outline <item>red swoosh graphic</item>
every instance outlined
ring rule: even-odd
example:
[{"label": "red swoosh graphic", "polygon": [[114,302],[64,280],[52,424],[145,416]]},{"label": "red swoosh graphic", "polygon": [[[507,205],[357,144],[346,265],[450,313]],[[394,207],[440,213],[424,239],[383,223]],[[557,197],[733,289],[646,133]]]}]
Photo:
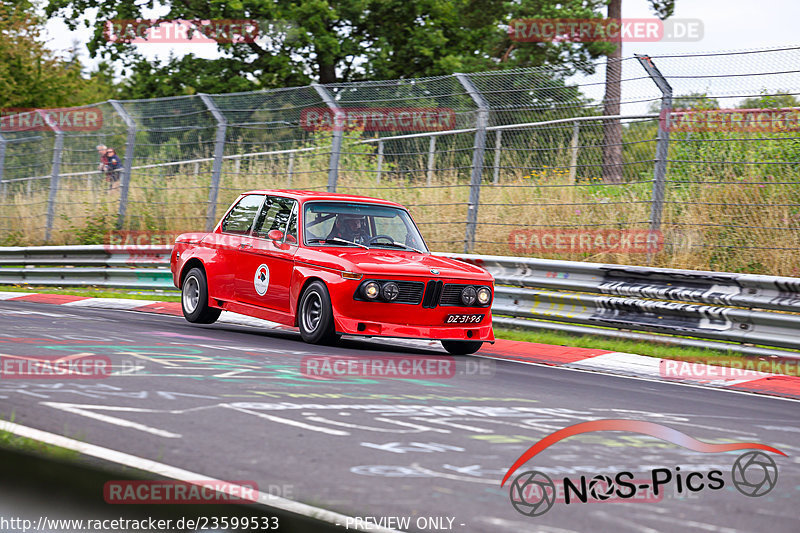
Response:
[{"label": "red swoosh graphic", "polygon": [[705,443],[681,432],[656,423],[643,421],[616,419],[608,419],[579,423],[557,431],[547,436],[532,446],[518,458],[505,475],[501,483],[501,488],[517,469],[537,454],[553,444],[569,437],[580,434],[598,431],[624,431],[649,435],[695,451],[707,453],[718,453],[743,449],[758,449],[768,451],[786,456],[786,454],[768,445],[757,443],[741,443],[715,444]]}]

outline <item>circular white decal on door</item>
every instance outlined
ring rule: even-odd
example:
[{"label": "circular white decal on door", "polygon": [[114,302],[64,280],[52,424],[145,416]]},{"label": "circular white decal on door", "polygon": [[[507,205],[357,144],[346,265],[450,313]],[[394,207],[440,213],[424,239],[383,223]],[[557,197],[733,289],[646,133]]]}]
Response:
[{"label": "circular white decal on door", "polygon": [[267,265],[261,264],[258,268],[255,275],[254,280],[254,284],[255,290],[259,296],[265,295],[267,291],[269,283],[269,271]]}]

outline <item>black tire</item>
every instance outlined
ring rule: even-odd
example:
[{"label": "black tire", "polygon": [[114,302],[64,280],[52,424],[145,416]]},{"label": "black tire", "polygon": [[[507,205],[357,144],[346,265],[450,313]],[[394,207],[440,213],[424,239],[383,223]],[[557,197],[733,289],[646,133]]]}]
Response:
[{"label": "black tire", "polygon": [[186,275],[181,286],[182,292],[181,301],[183,314],[186,320],[193,323],[206,324],[214,323],[219,317],[221,313],[221,309],[213,308],[208,305],[208,288],[206,276],[202,269],[198,268],[192,268]]},{"label": "black tire", "polygon": [[441,343],[444,349],[451,354],[456,355],[466,355],[475,353],[480,349],[483,343],[482,341],[454,341],[442,340]]},{"label": "black tire", "polygon": [[306,288],[301,297],[298,305],[297,320],[302,339],[306,342],[312,344],[333,344],[341,337],[335,332],[332,307],[329,293],[325,284],[319,281],[314,281]]}]

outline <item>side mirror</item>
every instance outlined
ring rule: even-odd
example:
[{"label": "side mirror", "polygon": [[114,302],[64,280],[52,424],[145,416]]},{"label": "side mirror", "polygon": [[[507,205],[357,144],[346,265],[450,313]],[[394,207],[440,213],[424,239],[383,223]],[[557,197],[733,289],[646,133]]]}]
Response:
[{"label": "side mirror", "polygon": [[270,231],[269,231],[267,236],[269,239],[277,242],[282,240],[284,236],[282,231],[275,229],[274,229]]}]

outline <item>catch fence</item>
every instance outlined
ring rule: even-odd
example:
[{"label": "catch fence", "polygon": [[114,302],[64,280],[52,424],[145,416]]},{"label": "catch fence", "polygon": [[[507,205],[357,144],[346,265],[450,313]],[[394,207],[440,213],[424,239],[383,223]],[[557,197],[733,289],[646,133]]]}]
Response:
[{"label": "catch fence", "polygon": [[[0,132],[0,245],[61,244],[100,244],[111,230],[172,231],[209,229],[241,191],[257,188],[291,188],[334,191],[393,199],[409,207],[433,250],[447,251],[798,276],[800,271],[795,258],[800,249],[800,148],[799,125],[800,47],[767,50],[675,56],[623,57],[620,114],[603,116],[604,62],[580,65],[596,74],[580,77],[563,68],[503,70],[427,78],[331,84],[234,94],[185,96],[135,101],[113,101],[62,111],[54,121],[52,110],[36,110],[5,117]],[[113,175],[98,169],[97,144],[116,148],[122,167]],[[656,237],[647,249],[617,245],[637,231]]]}]

